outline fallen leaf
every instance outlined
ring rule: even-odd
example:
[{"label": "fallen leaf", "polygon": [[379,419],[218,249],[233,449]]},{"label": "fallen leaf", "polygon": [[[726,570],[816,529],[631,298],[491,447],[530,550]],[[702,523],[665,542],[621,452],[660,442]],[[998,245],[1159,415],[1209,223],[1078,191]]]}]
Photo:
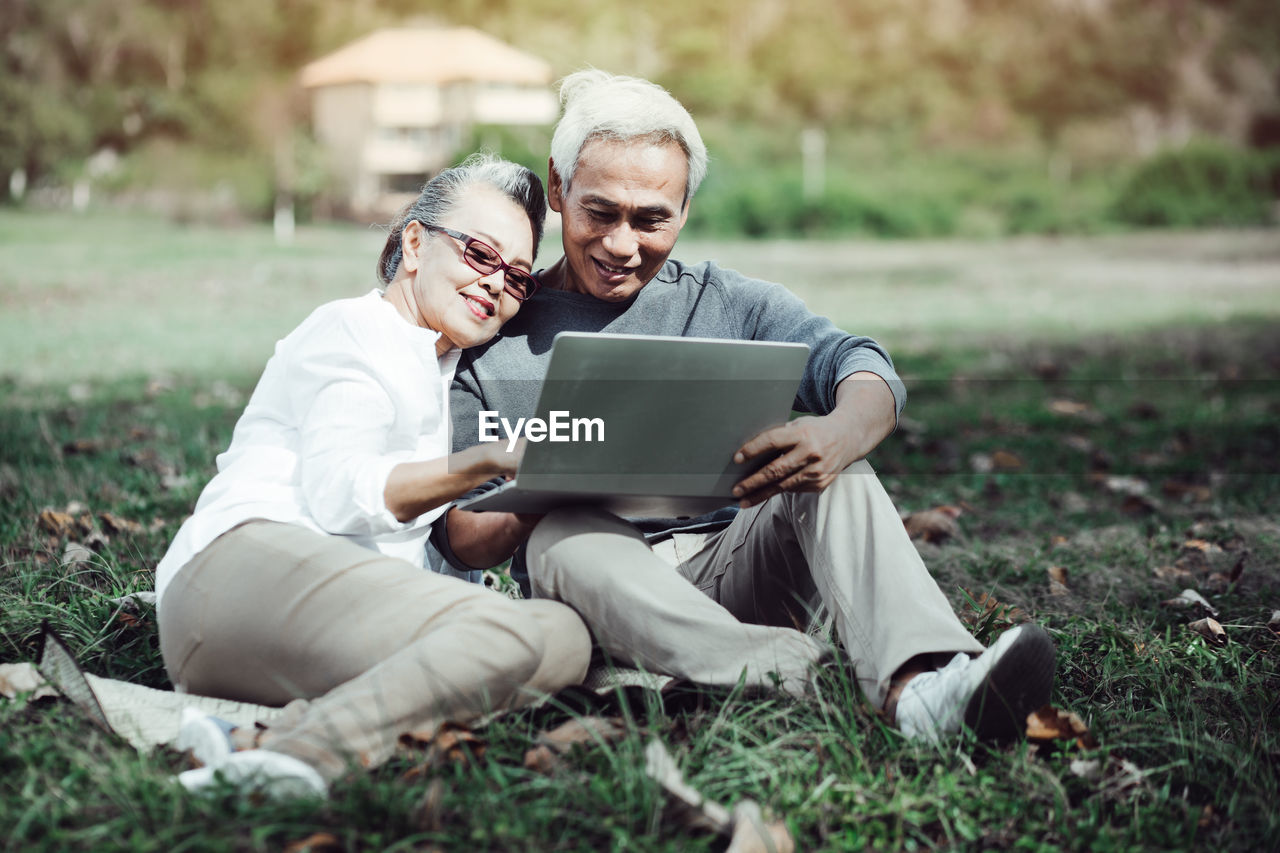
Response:
[{"label": "fallen leaf", "polygon": [[39,513],[38,522],[41,529],[55,536],[60,537],[68,535],[74,527],[76,522],[73,515],[51,509],[44,509]]},{"label": "fallen leaf", "polygon": [[1189,583],[1193,581],[1194,577],[1190,571],[1183,567],[1174,565],[1175,566],[1158,566],[1153,569],[1153,574],[1161,580],[1172,581],[1179,583]]},{"label": "fallen leaf", "polygon": [[1188,624],[1187,628],[1203,637],[1213,645],[1221,647],[1228,643],[1228,638],[1224,629],[1218,621],[1210,617],[1206,617]]},{"label": "fallen leaf", "polygon": [[1211,804],[1206,804],[1203,808],[1201,815],[1197,822],[1198,828],[1203,829],[1208,828],[1216,822],[1216,817],[1214,809]]},{"label": "fallen leaf", "polygon": [[91,563],[95,557],[95,553],[83,544],[78,542],[68,542],[63,552],[61,559],[61,564],[65,566],[76,566],[87,563]]},{"label": "fallen leaf", "polygon": [[1208,501],[1212,498],[1212,490],[1208,485],[1196,484],[1180,480],[1169,479],[1163,482],[1161,486],[1161,492],[1171,499],[1200,503]]},{"label": "fallen leaf", "polygon": [[1207,555],[1222,552],[1221,547],[1209,541],[1203,539],[1193,538],[1185,541],[1181,546],[1183,551],[1192,552],[1198,552]]},{"label": "fallen leaf", "polygon": [[1095,781],[1101,777],[1102,773],[1102,761],[1096,759],[1074,759],[1070,762],[1069,767],[1071,773],[1076,776],[1091,781]]},{"label": "fallen leaf", "polygon": [[1150,488],[1149,484],[1144,480],[1131,476],[1108,476],[1102,479],[1104,487],[1112,493],[1119,494],[1139,496],[1147,494]]},{"label": "fallen leaf", "polygon": [[1084,436],[1074,434],[1063,437],[1063,444],[1070,449],[1074,450],[1081,453],[1091,453],[1096,449],[1096,445],[1091,440]]},{"label": "fallen leaf", "polygon": [[144,469],[160,475],[164,477],[174,475],[177,471],[172,464],[163,459],[155,449],[147,447],[139,450],[129,451],[122,454],[122,459],[126,464]]},{"label": "fallen leaf", "polygon": [[109,512],[100,512],[98,517],[107,532],[113,534],[136,534],[143,532],[143,527],[140,523],[121,517]]},{"label": "fallen leaf", "polygon": [[733,810],[733,829],[731,839],[724,853],[794,853],[795,843],[784,822],[780,821],[766,822],[763,818],[759,805],[751,800],[745,800],[738,803]]},{"label": "fallen leaf", "polygon": [[1092,411],[1092,407],[1088,404],[1067,399],[1054,399],[1047,404],[1047,408],[1051,413],[1062,416],[1080,416]]},{"label": "fallen leaf", "polygon": [[969,458],[969,464],[972,471],[980,474],[993,472],[994,468],[994,463],[991,455],[979,452],[971,454]]},{"label": "fallen leaf", "polygon": [[545,745],[536,745],[525,752],[523,760],[523,768],[545,775],[549,775],[557,769],[562,763],[561,758],[555,752]]},{"label": "fallen leaf", "polygon": [[1204,597],[1194,590],[1185,589],[1175,598],[1160,602],[1162,606],[1178,609],[1186,609],[1199,608],[1212,616],[1217,616],[1218,612]]},{"label": "fallen leaf", "polygon": [[287,844],[284,848],[284,853],[342,853],[345,849],[337,837],[330,833],[324,832],[317,832],[305,838]]},{"label": "fallen leaf", "polygon": [[943,505],[909,514],[902,520],[910,539],[920,539],[932,543],[939,543],[959,534],[959,528],[956,520],[963,512],[957,506]]},{"label": "fallen leaf", "polygon": [[1017,455],[1011,452],[1002,450],[998,450],[991,454],[991,459],[993,470],[999,472],[1005,472],[1021,470],[1024,464],[1021,458]]},{"label": "fallen leaf", "polygon": [[155,606],[157,600],[156,593],[151,590],[144,590],[109,599],[108,602],[115,605],[125,612],[136,613],[140,612],[143,605]]},{"label": "fallen leaf", "polygon": [[1147,774],[1139,767],[1127,759],[1122,758],[1117,761],[1110,762],[1107,767],[1107,786],[1118,792],[1127,790],[1144,785]]},{"label": "fallen leaf", "polygon": [[37,550],[20,545],[10,546],[9,553],[11,560],[10,565],[15,565],[24,561],[29,561],[36,565],[48,565],[53,556],[46,550]]},{"label": "fallen leaf", "polygon": [[1068,571],[1065,567],[1059,566],[1050,566],[1047,570],[1049,581],[1049,591],[1051,595],[1066,595],[1070,593],[1067,583]]},{"label": "fallen leaf", "polygon": [[1061,710],[1050,705],[1046,705],[1028,714],[1026,721],[1026,736],[1028,740],[1044,741],[1059,740],[1075,740],[1080,748],[1085,749],[1095,748],[1098,744],[1080,717],[1073,712]]},{"label": "fallen leaf", "polygon": [[64,455],[91,455],[100,452],[106,445],[105,441],[101,438],[89,438],[85,439],[76,439],[64,443],[61,448]]},{"label": "fallen leaf", "polygon": [[1157,509],[1156,504],[1144,495],[1127,495],[1123,500],[1120,507],[1122,512],[1128,515],[1144,515],[1154,513]]},{"label": "fallen leaf", "polygon": [[731,838],[725,853],[794,853],[795,844],[783,821],[766,822],[760,808],[753,800],[740,801],[731,812],[720,804],[707,799],[684,780],[671,756],[658,740],[649,743],[645,750],[646,763],[645,772],[659,784],[673,800],[676,807],[670,811],[688,828],[709,831]]},{"label": "fallen leaf", "polygon": [[0,695],[8,699],[15,699],[19,693],[30,693],[29,699],[34,700],[61,695],[52,687],[31,663],[14,663],[12,664],[0,664]]},{"label": "fallen leaf", "polygon": [[732,815],[723,805],[706,799],[700,792],[685,782],[672,757],[659,741],[653,739],[645,749],[646,775],[655,780],[679,806],[678,811],[685,825],[691,828],[707,830],[724,835],[730,834],[733,824]]},{"label": "fallen leaf", "polygon": [[421,764],[409,772],[408,776],[419,775],[429,769],[452,764],[466,765],[483,758],[486,743],[467,727],[452,723],[445,723],[436,729],[412,731],[401,734],[398,740],[401,747],[411,750],[425,750],[425,755]]},{"label": "fallen leaf", "polygon": [[561,764],[560,757],[568,753],[575,745],[592,743],[603,744],[615,742],[626,736],[627,730],[624,720],[619,717],[592,717],[573,718],[552,730],[539,734],[535,740],[535,746],[526,752],[523,766],[536,772],[548,774]]},{"label": "fallen leaf", "polygon": [[536,741],[562,753],[567,752],[574,744],[597,743],[601,744],[615,742],[625,737],[628,732],[624,719],[620,717],[608,717],[588,716],[573,718],[550,731],[539,734]]}]

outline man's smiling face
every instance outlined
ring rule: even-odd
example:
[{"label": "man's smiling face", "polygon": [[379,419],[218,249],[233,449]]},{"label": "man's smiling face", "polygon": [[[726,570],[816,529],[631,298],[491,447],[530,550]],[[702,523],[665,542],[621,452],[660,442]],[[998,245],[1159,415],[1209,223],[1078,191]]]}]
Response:
[{"label": "man's smiling face", "polygon": [[582,147],[569,189],[563,187],[553,163],[549,175],[549,203],[562,217],[566,290],[588,294],[604,301],[617,302],[631,298],[656,275],[672,250],[688,215],[684,197],[687,180],[687,159],[682,149],[675,143],[657,144],[641,140],[625,141],[592,138]]}]

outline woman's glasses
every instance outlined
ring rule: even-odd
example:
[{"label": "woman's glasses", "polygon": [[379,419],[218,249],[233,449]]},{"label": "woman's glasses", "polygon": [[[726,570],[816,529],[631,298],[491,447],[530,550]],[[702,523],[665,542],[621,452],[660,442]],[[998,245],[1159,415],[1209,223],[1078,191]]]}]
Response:
[{"label": "woman's glasses", "polygon": [[498,251],[491,246],[467,234],[439,226],[420,223],[425,230],[440,232],[458,241],[463,245],[463,259],[475,271],[488,275],[500,270],[504,272],[504,289],[518,301],[524,301],[531,297],[538,288],[538,283],[534,276],[530,273],[505,263]]}]

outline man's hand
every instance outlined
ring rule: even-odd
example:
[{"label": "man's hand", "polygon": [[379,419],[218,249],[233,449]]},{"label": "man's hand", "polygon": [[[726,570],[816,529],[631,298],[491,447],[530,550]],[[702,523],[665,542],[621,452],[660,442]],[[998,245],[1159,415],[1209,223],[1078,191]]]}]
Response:
[{"label": "man's hand", "polygon": [[875,373],[862,372],[849,375],[836,389],[836,408],[826,416],[806,416],[759,434],[742,446],[733,458],[736,463],[777,452],[782,454],[735,486],[733,494],[744,508],[758,504],[781,492],[819,492],[827,488],[844,469],[868,453],[893,430],[896,420],[896,405],[888,385]]}]

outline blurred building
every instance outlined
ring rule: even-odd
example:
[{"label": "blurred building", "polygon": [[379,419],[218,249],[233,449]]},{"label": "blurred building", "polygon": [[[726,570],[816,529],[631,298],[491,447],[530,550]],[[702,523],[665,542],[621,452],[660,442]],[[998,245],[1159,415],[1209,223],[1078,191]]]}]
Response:
[{"label": "blurred building", "polygon": [[472,28],[405,28],[380,30],[304,67],[300,81],[310,93],[315,136],[328,151],[342,193],[354,213],[385,215],[403,205],[431,175],[448,165],[475,125],[545,125],[555,121],[558,105],[551,88],[551,65]]}]

